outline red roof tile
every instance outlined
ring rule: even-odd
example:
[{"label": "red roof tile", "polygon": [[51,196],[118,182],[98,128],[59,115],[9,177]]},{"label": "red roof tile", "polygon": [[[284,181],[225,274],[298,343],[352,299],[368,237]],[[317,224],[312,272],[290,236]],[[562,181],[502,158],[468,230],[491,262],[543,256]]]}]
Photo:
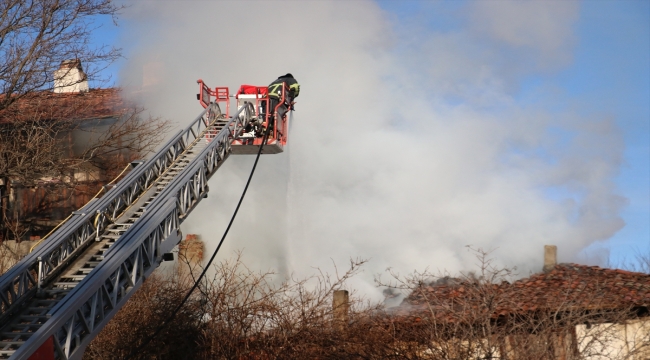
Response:
[{"label": "red roof tile", "polygon": [[[458,281],[443,285],[425,285],[413,291],[394,312],[396,315],[414,316],[423,311],[429,313],[439,313],[453,321],[454,316],[461,316],[468,311],[484,310],[493,312],[490,316],[495,316],[541,310],[597,310],[635,308],[650,308],[650,275],[622,270],[574,264],[560,264],[548,273],[539,273],[512,283],[478,285],[467,281]],[[494,297],[494,306],[490,307],[483,306],[487,294]]]},{"label": "red roof tile", "polygon": [[112,117],[120,116],[129,106],[121,99],[119,89],[111,88],[107,89],[92,89],[88,92],[76,93],[63,93],[41,92],[23,97],[7,109],[0,111],[0,124],[16,121],[43,120],[81,120]]}]

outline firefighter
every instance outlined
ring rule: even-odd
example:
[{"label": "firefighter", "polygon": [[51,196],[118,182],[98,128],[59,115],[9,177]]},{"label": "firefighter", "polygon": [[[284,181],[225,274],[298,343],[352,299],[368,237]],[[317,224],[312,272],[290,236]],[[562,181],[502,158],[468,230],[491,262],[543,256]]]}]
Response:
[{"label": "firefighter", "polygon": [[274,115],[274,111],[280,102],[282,95],[283,84],[287,84],[289,91],[286,95],[285,102],[278,107],[278,115],[281,119],[288,110],[293,110],[294,99],[299,95],[300,90],[300,86],[290,72],[284,75],[279,77],[268,86],[269,107],[270,115],[269,119],[272,127],[274,122],[270,120]]}]

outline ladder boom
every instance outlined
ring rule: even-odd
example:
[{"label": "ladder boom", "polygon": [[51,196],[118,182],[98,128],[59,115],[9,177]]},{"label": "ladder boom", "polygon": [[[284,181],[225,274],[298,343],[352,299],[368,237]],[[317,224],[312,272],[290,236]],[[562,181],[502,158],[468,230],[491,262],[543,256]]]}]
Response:
[{"label": "ladder boom", "polygon": [[[212,103],[186,128],[169,141],[149,160],[137,166],[102,197],[90,202],[63,225],[48,239],[0,279],[0,298],[2,303],[0,315],[0,358],[26,359],[52,336],[57,359],[80,359],[86,346],[161,262],[163,254],[169,252],[181,240],[180,225],[208,191],[208,181],[230,154],[232,141],[237,138],[255,115],[251,104],[242,107],[230,118],[225,118],[216,103]],[[26,312],[33,313],[39,310],[34,324],[28,324],[21,328]],[[6,340],[15,334],[13,341]]]}]

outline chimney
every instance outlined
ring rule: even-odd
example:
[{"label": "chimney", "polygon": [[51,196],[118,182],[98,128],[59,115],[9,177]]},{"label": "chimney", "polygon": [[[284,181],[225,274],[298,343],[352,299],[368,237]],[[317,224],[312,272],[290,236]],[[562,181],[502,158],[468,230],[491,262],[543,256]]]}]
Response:
[{"label": "chimney", "polygon": [[188,234],[185,240],[179,243],[178,264],[178,271],[182,278],[190,279],[189,274],[202,271],[202,266],[204,254],[204,244],[199,235],[195,234]]},{"label": "chimney", "polygon": [[86,74],[84,73],[79,59],[72,60],[67,60],[62,62],[58,70],[54,71],[54,93],[76,93],[89,91],[89,87]]},{"label": "chimney", "polygon": [[554,268],[557,263],[557,246],[553,245],[545,245],[544,248],[544,260],[543,271],[546,272],[550,272]]},{"label": "chimney", "polygon": [[346,290],[335,290],[333,294],[333,313],[335,326],[340,332],[346,328],[348,320],[349,302],[349,292]]}]

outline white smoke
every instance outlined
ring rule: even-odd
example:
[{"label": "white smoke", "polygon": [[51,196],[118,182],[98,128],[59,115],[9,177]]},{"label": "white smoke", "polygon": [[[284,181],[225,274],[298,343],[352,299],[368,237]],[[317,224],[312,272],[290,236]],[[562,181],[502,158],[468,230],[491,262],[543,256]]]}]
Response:
[{"label": "white smoke", "polygon": [[[196,79],[201,78],[211,86],[265,85],[288,71],[302,84],[290,136],[290,150],[281,155],[263,156],[248,194],[220,257],[229,257],[235,249],[243,249],[250,267],[275,268],[282,274],[309,275],[315,266],[331,271],[333,262],[342,267],[350,257],[370,258],[366,271],[352,286],[374,296],[372,276],[390,266],[403,273],[426,267],[454,272],[474,266],[465,244],[496,250],[492,255],[505,265],[521,267],[522,273],[541,269],[543,244],[558,244],[560,261],[570,261],[590,243],[609,238],[624,225],[618,213],[626,201],[617,194],[612,181],[622,161],[623,140],[612,119],[597,115],[585,119],[561,90],[543,86],[527,100],[516,97],[524,77],[556,71],[570,62],[578,10],[574,2],[470,2],[457,17],[463,27],[439,33],[424,26],[398,23],[371,1],[233,2],[137,1],[125,13],[127,62],[119,81],[132,89],[149,110],[178,122],[179,128],[199,114]],[[184,233],[199,233],[207,241],[207,254],[216,247],[247,178],[254,157],[231,157],[210,182],[210,194],[184,224]]]}]

